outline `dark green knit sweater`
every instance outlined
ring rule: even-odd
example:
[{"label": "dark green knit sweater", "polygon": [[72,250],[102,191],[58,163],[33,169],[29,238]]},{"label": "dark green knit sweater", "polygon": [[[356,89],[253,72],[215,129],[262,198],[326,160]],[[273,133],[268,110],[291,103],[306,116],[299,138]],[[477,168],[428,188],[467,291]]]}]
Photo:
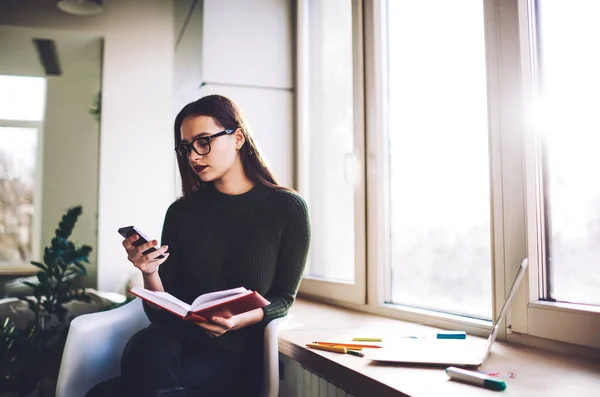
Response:
[{"label": "dark green knit sweater", "polygon": [[209,292],[242,286],[258,292],[272,303],[264,309],[264,319],[262,323],[235,331],[231,331],[218,338],[208,337],[200,327],[184,321],[170,313],[144,306],[151,323],[186,328],[196,336],[198,345],[209,349],[250,352],[249,346],[260,344],[265,324],[274,319],[286,315],[294,300],[304,270],[310,239],[310,227],[306,202],[297,194],[287,190],[270,188],[257,184],[252,190],[240,195],[229,195],[219,192],[211,183],[207,188],[195,193],[192,197],[174,202],[166,213],[162,235],[162,243],[169,246],[170,257],[160,266],[159,274],[167,292],[190,304],[197,296]]}]

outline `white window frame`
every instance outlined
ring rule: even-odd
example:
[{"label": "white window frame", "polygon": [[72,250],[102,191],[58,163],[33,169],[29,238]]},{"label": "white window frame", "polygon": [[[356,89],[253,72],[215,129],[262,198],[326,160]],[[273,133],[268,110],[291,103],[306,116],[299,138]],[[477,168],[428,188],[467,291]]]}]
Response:
[{"label": "white window frame", "polygon": [[[389,177],[389,160],[386,154],[388,145],[387,104],[388,93],[387,84],[387,31],[386,27],[387,9],[387,0],[366,0],[365,5],[365,56],[367,156],[367,244],[368,304],[362,307],[353,306],[352,308],[359,310],[413,322],[450,329],[465,330],[473,335],[487,336],[491,327],[491,321],[475,319],[457,315],[432,311],[406,306],[386,303],[391,292],[388,278],[390,273],[390,227],[388,214],[390,206]],[[486,49],[488,40],[495,37],[486,20]],[[494,316],[499,310],[504,298],[498,301]],[[490,180],[498,180],[499,175],[491,175]],[[488,93],[490,107],[492,107],[492,95]],[[501,295],[504,291],[497,291],[495,295]],[[491,131],[499,135],[490,125]],[[491,155],[493,160],[500,157]],[[504,336],[502,331],[499,336]],[[497,209],[502,207],[493,206]]]},{"label": "white window frame", "polygon": [[[34,194],[34,212],[33,223],[32,258],[40,257],[41,251],[42,210],[43,166],[43,121],[11,120],[0,119],[0,127],[15,128],[32,128],[37,130],[36,168]],[[39,269],[28,263],[17,263],[0,266],[0,275],[25,274],[35,274]]]},{"label": "white window frame", "polygon": [[[532,67],[530,53],[531,28],[529,17],[532,0],[482,0],[484,5],[490,157],[492,260],[493,318],[497,315],[523,258],[529,258],[529,268],[513,302],[498,338],[513,342],[590,355],[588,347],[600,348],[600,307],[543,301],[539,270],[541,219],[537,202],[540,193],[537,176],[536,140],[528,118],[533,96]],[[357,230],[357,238],[365,236],[367,243],[367,288],[366,303],[336,286],[312,280],[304,280],[300,291],[347,308],[448,329],[461,329],[475,335],[487,336],[492,322],[385,303],[389,290],[388,276],[390,259],[388,212],[389,207],[387,143],[386,29],[386,0],[364,0],[364,17],[365,89],[366,199],[367,217],[364,231]],[[306,70],[303,45],[307,44],[301,30],[305,1],[298,1],[298,103],[298,183],[301,193],[306,181],[302,181],[302,147],[306,146],[306,136],[303,132],[307,97],[306,87],[302,84]]]},{"label": "white window frame", "polygon": [[[299,290],[301,294],[320,298],[331,299],[363,305],[366,301],[366,269],[365,200],[364,117],[363,72],[364,66],[362,16],[363,5],[361,0],[352,0],[353,43],[354,99],[354,155],[358,170],[355,180],[354,202],[355,206],[354,216],[355,224],[354,235],[355,247],[354,282],[337,282],[311,277],[305,274]],[[296,76],[297,98],[296,123],[297,128],[296,145],[296,157],[297,161],[296,178],[298,191],[305,197],[309,197],[310,189],[310,182],[307,177],[309,164],[309,144],[310,134],[308,126],[309,110],[309,94],[308,85],[310,69],[309,64],[309,6],[310,0],[298,0],[296,5],[297,47],[297,71]]]},{"label": "white window frame", "polygon": [[[539,144],[532,121],[523,119],[523,136],[524,178],[523,197],[526,204],[524,220],[518,222],[525,224],[528,238],[527,251],[530,266],[526,286],[516,298],[513,313],[512,331],[538,337],[592,347],[600,349],[600,307],[542,300],[546,292],[543,275],[541,270],[544,238],[543,232],[544,212],[542,207],[543,187],[539,182],[540,169]],[[535,20],[531,17],[535,12],[534,0],[511,0],[511,6],[518,7],[519,40],[519,53],[521,61],[521,76],[524,108],[531,110],[535,94],[534,71],[537,66],[532,44],[536,41]],[[518,335],[512,337],[517,339]]]}]

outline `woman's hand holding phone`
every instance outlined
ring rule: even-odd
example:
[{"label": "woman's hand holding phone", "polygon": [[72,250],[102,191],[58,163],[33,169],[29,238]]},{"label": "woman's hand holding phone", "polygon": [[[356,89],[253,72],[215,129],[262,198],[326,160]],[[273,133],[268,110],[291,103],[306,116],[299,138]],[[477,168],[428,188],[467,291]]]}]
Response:
[{"label": "woman's hand holding phone", "polygon": [[133,244],[140,238],[136,233],[123,240],[123,245],[127,253],[129,261],[145,275],[149,275],[156,272],[159,266],[167,260],[169,256],[168,250],[168,246],[165,245],[155,250],[152,249],[159,243],[155,240],[153,240],[137,246]]}]

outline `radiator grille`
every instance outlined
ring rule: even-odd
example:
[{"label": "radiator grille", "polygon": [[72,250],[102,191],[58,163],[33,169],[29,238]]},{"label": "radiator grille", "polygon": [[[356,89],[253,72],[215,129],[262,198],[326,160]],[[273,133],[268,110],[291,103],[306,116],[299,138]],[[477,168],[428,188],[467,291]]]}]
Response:
[{"label": "radiator grille", "polygon": [[283,355],[280,355],[280,361],[283,365],[283,378],[280,382],[280,386],[279,397],[354,397],[354,395],[331,383],[321,377],[315,373],[304,367],[299,363]]}]

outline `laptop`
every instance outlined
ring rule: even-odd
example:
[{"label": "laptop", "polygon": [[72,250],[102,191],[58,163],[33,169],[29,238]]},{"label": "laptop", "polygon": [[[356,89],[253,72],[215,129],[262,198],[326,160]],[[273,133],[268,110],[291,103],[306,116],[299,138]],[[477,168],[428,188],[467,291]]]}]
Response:
[{"label": "laptop", "polygon": [[401,340],[396,344],[372,351],[365,357],[376,363],[399,363],[441,366],[455,366],[471,368],[476,368],[483,364],[489,355],[493,344],[496,339],[501,324],[524,276],[528,263],[527,257],[522,262],[500,311],[492,326],[488,339],[484,346],[480,343],[472,343],[481,341],[468,340],[412,339]]}]

